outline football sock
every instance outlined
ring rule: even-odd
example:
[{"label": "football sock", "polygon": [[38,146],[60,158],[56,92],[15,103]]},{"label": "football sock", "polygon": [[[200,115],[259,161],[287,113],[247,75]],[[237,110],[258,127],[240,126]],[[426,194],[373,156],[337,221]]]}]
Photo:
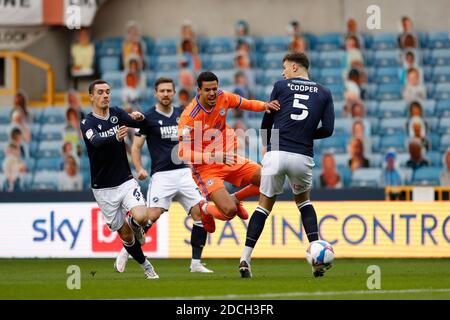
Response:
[{"label": "football sock", "polygon": [[271,212],[266,209],[258,206],[255,210],[249,222],[248,226],[246,239],[245,246],[248,247],[254,248],[254,247],[262,232],[263,231],[266,219]]},{"label": "football sock", "polygon": [[318,228],[316,212],[315,212],[314,208],[309,200],[305,201],[305,202],[298,204],[297,205],[300,211],[301,215],[301,217],[304,229],[308,238],[309,242],[319,240],[318,233]]},{"label": "football sock", "polygon": [[215,205],[211,205],[211,204],[206,203],[202,206],[202,210],[213,216],[215,218],[219,220],[226,221],[228,221],[232,219],[224,215]]},{"label": "football sock", "polygon": [[146,260],[146,259],[143,253],[140,243],[134,237],[133,239],[130,243],[124,242],[123,243],[124,247],[127,251],[133,258],[135,260],[140,264],[143,264]]},{"label": "football sock", "polygon": [[252,184],[249,185],[236,192],[234,195],[238,201],[241,201],[245,199],[251,197],[260,195],[259,186]]},{"label": "football sock", "polygon": [[203,227],[203,225],[199,222],[194,222],[191,233],[192,258],[194,260],[198,260],[200,261],[203,249],[206,243],[207,236],[207,232]]}]

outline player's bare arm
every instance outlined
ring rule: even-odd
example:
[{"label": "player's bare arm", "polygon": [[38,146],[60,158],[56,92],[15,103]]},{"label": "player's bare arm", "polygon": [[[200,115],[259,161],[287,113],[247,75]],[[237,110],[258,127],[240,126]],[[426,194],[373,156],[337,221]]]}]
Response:
[{"label": "player's bare arm", "polygon": [[148,172],[143,168],[141,160],[141,150],[145,143],[145,137],[139,136],[134,136],[133,143],[131,148],[131,152],[132,160],[136,170],[138,177],[139,180],[145,180],[148,176]]}]

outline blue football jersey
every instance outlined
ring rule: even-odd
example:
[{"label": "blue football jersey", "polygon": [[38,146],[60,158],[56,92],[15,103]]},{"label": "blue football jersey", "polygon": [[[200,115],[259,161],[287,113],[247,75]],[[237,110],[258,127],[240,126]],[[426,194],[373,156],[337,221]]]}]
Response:
[{"label": "blue football jersey", "polygon": [[151,175],[157,172],[173,170],[187,167],[187,165],[180,160],[178,156],[178,124],[182,110],[179,108],[173,108],[170,115],[162,113],[155,108],[157,107],[153,107],[145,113],[146,120],[144,120],[145,124],[138,132],[137,130],[136,135],[145,137],[151,158]]},{"label": "blue football jersey", "polygon": [[[325,138],[332,135],[334,128],[334,107],[331,93],[328,89],[317,83],[303,78],[292,78],[276,82],[271,95],[271,100],[278,100],[280,104],[280,110],[265,114],[262,123],[262,129],[268,130],[267,147],[267,151],[278,150],[301,154],[308,156],[313,157],[313,140]],[[321,121],[322,125],[319,129],[318,126]]]},{"label": "blue football jersey", "polygon": [[80,125],[89,158],[91,177],[91,188],[96,189],[115,187],[133,178],[128,161],[127,156],[125,142],[117,140],[116,135],[119,127],[123,125],[136,128],[141,126],[145,123],[142,121],[134,121],[129,114],[122,109],[117,107],[110,107],[109,114],[105,117],[101,117],[91,112],[82,120]]}]

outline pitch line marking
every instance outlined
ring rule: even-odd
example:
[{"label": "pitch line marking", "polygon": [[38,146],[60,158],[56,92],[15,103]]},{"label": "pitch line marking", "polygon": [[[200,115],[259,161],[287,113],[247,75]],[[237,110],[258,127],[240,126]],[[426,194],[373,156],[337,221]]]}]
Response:
[{"label": "pitch line marking", "polygon": [[153,300],[204,300],[211,299],[209,300],[235,299],[258,298],[272,298],[295,297],[312,297],[346,295],[363,295],[386,294],[397,294],[420,293],[443,293],[450,292],[450,288],[446,288],[442,289],[416,289],[394,290],[370,290],[348,291],[337,291],[299,292],[274,293],[258,294],[234,294],[211,296],[188,296],[184,297],[180,296],[174,297],[165,297],[143,298],[138,299]]}]

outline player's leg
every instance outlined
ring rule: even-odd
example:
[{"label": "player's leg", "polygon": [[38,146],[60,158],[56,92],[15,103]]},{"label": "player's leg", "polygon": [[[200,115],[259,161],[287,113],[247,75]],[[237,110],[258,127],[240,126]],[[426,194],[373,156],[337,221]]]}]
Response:
[{"label": "player's leg", "polygon": [[122,240],[124,247],[128,253],[128,254],[132,256],[135,261],[143,268],[145,275],[146,279],[155,279],[159,278],[150,262],[146,258],[143,253],[141,245],[135,236],[133,231],[128,224],[124,222],[120,228],[117,231],[119,235]]},{"label": "player's leg", "polygon": [[252,275],[250,267],[252,253],[261,234],[264,228],[266,220],[272,210],[277,195],[282,193],[285,179],[285,174],[284,172],[278,163],[278,158],[270,152],[266,154],[263,160],[262,177],[261,176],[260,197],[259,204],[252,215],[248,225],[245,246],[240,261],[239,269],[242,277],[245,278],[250,278]]}]

